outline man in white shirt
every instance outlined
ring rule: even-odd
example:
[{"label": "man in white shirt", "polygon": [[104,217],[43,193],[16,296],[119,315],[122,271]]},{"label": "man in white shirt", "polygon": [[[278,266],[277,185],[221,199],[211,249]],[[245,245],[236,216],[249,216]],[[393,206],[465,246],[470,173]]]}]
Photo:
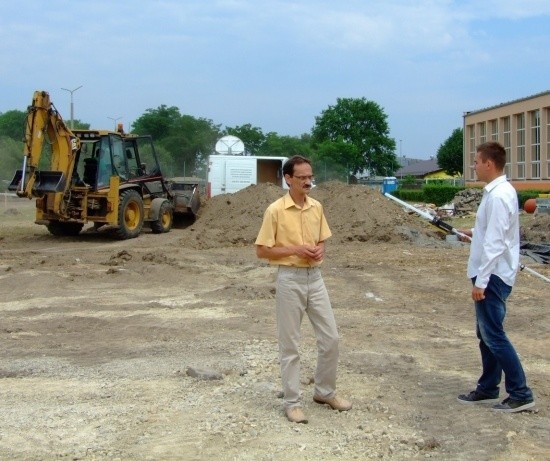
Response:
[{"label": "man in white shirt", "polygon": [[458,396],[459,402],[466,404],[478,404],[498,402],[499,386],[503,371],[505,376],[505,387],[509,396],[500,403],[493,406],[494,411],[514,413],[531,408],[535,405],[532,390],[527,386],[525,374],[518,356],[504,329],[503,324],[506,312],[506,300],[511,292],[519,265],[519,219],[517,193],[504,174],[506,155],[503,146],[496,142],[488,142],[478,146],[474,163],[478,180],[486,183],[482,200],[478,209],[474,229],[461,229],[460,232],[472,238],[467,274],[473,284],[472,292],[476,313],[476,333],[479,340],[482,365],[482,373],[475,390]]}]

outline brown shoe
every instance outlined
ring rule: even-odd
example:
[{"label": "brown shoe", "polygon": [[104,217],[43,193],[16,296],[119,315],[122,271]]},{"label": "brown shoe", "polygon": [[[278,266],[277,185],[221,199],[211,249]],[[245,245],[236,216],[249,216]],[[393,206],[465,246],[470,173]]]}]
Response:
[{"label": "brown shoe", "polygon": [[332,409],[340,411],[349,411],[352,407],[352,403],[346,400],[335,395],[334,397],[330,398],[326,398],[314,395],[313,399],[315,403],[321,404],[325,404],[329,405]]},{"label": "brown shoe", "polygon": [[285,412],[287,418],[290,422],[307,424],[309,422],[308,421],[301,407],[297,407],[295,406],[296,407],[291,407],[286,409]]}]

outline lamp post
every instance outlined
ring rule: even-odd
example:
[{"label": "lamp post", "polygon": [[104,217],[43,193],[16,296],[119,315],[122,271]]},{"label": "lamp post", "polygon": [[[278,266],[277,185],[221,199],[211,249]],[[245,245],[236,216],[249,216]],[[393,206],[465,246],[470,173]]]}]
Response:
[{"label": "lamp post", "polygon": [[106,117],[109,119],[114,121],[114,131],[118,130],[117,129],[117,121],[122,119],[122,117],[113,118],[111,117]]},{"label": "lamp post", "polygon": [[73,97],[73,93],[77,91],[78,89],[82,88],[83,85],[80,86],[72,90],[67,89],[65,88],[61,88],[61,89],[70,93],[70,124],[72,130],[74,127],[74,112]]}]

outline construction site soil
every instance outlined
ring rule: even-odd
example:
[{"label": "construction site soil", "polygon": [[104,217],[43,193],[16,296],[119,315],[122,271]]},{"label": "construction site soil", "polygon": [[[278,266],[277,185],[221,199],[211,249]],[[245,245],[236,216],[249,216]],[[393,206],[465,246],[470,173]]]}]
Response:
[{"label": "construction site soil", "polygon": [[[469,248],[466,243],[448,241],[438,229],[373,190],[357,185],[326,183],[315,188],[311,195],[323,203],[333,236],[327,243],[327,254],[322,269],[341,335],[338,393],[354,402],[351,412],[336,412],[312,402],[316,347],[311,325],[304,319],[301,351],[303,402],[309,425],[288,423],[282,411],[274,303],[275,269],[255,256],[254,242],[266,206],[285,192],[272,185],[259,185],[204,201],[198,219],[192,224],[181,222],[168,234],[153,234],[146,229],[137,239],[118,241],[87,227],[78,237],[58,238],[33,223],[33,201],[6,198],[0,209],[0,459],[35,460],[260,460],[407,459],[528,461],[550,459],[550,284],[526,271],[520,272],[508,304],[507,330],[520,355],[537,402],[535,410],[516,414],[499,414],[484,406],[465,406],[456,401],[457,394],[472,390],[481,371],[469,282],[465,274]],[[549,243],[550,215],[521,215],[522,239],[532,243]],[[522,255],[522,263],[543,276],[550,277],[550,267]],[[449,219],[456,228],[472,226],[472,217]]]}]

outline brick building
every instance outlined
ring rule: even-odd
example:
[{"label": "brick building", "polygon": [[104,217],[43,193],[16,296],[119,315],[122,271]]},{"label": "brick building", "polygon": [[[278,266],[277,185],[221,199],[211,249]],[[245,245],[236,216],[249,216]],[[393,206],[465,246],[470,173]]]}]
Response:
[{"label": "brick building", "polygon": [[505,172],[507,176],[516,189],[529,189],[550,190],[550,90],[542,93],[479,110],[464,113],[464,179],[467,186],[477,185],[473,164],[477,145],[487,141],[497,140],[506,148],[507,160]]}]

